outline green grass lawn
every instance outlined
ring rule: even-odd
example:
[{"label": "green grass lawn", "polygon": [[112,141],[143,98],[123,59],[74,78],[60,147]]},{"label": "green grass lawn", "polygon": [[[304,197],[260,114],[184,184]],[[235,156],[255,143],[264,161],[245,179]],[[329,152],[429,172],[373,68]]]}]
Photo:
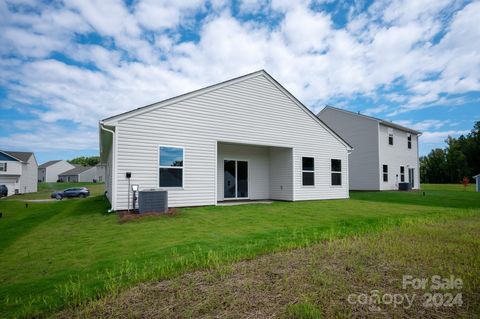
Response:
[{"label": "green grass lawn", "polygon": [[11,196],[3,200],[30,200],[45,199],[49,199],[52,192],[56,191],[60,191],[68,188],[77,187],[87,187],[90,191],[92,196],[97,196],[103,194],[105,190],[105,186],[104,183],[81,182],[77,183],[62,183],[38,183],[38,192],[34,193],[30,193]]},{"label": "green grass lawn", "polygon": [[406,192],[393,191],[373,192],[351,192],[350,195],[352,199],[382,202],[419,205],[426,206],[450,207],[455,208],[480,208],[479,193],[475,193],[474,185],[469,185],[465,191],[463,184],[450,184],[446,185],[442,184],[421,184],[422,189],[418,191]]},{"label": "green grass lawn", "polygon": [[4,216],[0,220],[0,317],[19,316],[40,316],[65,307],[80,304],[90,299],[117,292],[124,287],[146,280],[167,278],[191,270],[252,257],[274,251],[309,245],[313,243],[345,236],[377,231],[417,219],[455,218],[480,214],[480,194],[468,191],[425,185],[426,196],[421,192],[352,193],[350,200],[313,201],[303,202],[276,202],[270,205],[257,204],[238,206],[187,208],[180,210],[179,214],[171,217],[152,217],[119,225],[116,215],[105,213],[110,204],[101,196],[95,196],[87,199],[28,204],[28,209],[22,201],[0,200],[0,210]]},{"label": "green grass lawn", "polygon": [[[189,273],[166,280],[143,283],[76,308],[70,308],[55,315],[58,319],[89,318],[254,318],[312,319],[319,318],[477,318],[480,310],[480,215],[457,219],[423,220],[403,224],[385,231],[326,241],[307,247],[274,253],[248,260]],[[348,296],[353,293],[369,293],[376,290],[380,294],[407,294],[413,302],[406,308],[399,304],[377,304],[381,312],[371,309],[370,305],[361,303],[352,304],[348,302]],[[424,289],[417,290],[410,286],[402,288],[402,278],[404,274],[423,279],[437,275],[447,279],[452,275],[462,280],[463,287],[443,290],[431,290],[428,283]],[[448,306],[424,307],[425,292],[452,294],[461,297],[462,302]]]}]

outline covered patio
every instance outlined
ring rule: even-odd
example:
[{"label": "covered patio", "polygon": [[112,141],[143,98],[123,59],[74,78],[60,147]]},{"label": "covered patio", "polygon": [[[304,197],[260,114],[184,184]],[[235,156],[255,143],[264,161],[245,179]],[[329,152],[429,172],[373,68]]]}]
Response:
[{"label": "covered patio", "polygon": [[231,201],[283,200],[290,201],[294,201],[293,192],[293,183],[294,179],[293,166],[293,148],[286,147],[243,144],[218,141],[217,146],[217,202],[224,203]]}]

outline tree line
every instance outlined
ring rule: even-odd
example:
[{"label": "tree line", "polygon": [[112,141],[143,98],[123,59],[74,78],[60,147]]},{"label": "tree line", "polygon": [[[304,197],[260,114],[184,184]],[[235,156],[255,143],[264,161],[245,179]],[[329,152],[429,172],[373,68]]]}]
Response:
[{"label": "tree line", "polygon": [[68,161],[69,163],[74,164],[85,166],[93,166],[97,165],[100,161],[100,160],[99,156],[93,156],[89,157],[81,156]]},{"label": "tree line", "polygon": [[480,173],[480,121],[476,121],[473,128],[470,133],[461,136],[457,138],[449,137],[446,140],[446,147],[442,149],[441,148],[433,149],[428,155],[420,157],[420,172],[421,182],[428,183],[457,183],[461,182],[465,176],[472,182],[472,176]]}]

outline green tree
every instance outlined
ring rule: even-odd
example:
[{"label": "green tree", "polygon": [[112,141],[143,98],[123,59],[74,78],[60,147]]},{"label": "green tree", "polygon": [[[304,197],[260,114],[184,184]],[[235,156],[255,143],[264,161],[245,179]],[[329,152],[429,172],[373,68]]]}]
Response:
[{"label": "green tree", "polygon": [[[467,176],[468,177],[471,175],[467,160],[462,148],[462,144],[465,139],[463,135],[458,139],[448,137],[446,141],[447,145],[446,152],[447,180],[447,182],[452,183],[458,183],[462,181],[463,177]],[[462,142],[459,141],[462,140]]]},{"label": "green tree", "polygon": [[68,161],[69,163],[74,164],[85,166],[93,166],[97,165],[100,161],[100,160],[99,156],[93,156],[89,157],[81,156]]},{"label": "green tree", "polygon": [[447,179],[447,167],[446,154],[443,149],[438,148],[431,151],[428,155],[421,158],[420,161],[421,168],[420,169],[421,175],[423,171],[422,182],[431,183],[445,183]]},{"label": "green tree", "polygon": [[473,128],[469,134],[461,136],[457,138],[449,137],[446,140],[446,145],[445,149],[434,149],[426,156],[420,157],[420,167],[421,181],[429,183],[458,183],[462,181],[463,177],[467,177],[471,179],[472,176],[480,173],[480,121],[476,121]]}]

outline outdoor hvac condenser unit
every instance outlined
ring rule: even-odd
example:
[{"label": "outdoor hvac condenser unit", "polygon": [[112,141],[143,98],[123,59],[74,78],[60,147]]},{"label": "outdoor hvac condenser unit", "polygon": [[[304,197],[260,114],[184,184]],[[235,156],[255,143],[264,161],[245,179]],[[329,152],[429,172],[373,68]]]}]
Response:
[{"label": "outdoor hvac condenser unit", "polygon": [[411,184],[407,182],[401,182],[397,185],[399,185],[399,190],[402,191],[410,191],[411,189]]},{"label": "outdoor hvac condenser unit", "polygon": [[143,213],[153,212],[158,213],[168,213],[168,192],[164,190],[158,189],[148,189],[139,191],[138,199],[139,211],[140,214]]}]

